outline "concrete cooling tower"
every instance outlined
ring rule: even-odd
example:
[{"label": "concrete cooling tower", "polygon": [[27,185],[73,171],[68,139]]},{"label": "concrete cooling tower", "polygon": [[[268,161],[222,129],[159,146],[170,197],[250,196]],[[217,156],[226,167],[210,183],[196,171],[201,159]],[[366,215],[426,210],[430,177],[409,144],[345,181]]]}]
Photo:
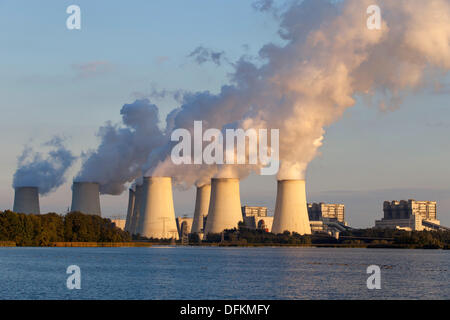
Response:
[{"label": "concrete cooling tower", "polygon": [[239,187],[239,179],[231,178],[213,178],[211,185],[211,194],[207,220],[204,232],[205,234],[212,233],[219,233],[226,229],[231,229],[237,227],[239,222],[243,220],[242,216]]},{"label": "concrete cooling tower", "polygon": [[72,212],[77,211],[86,214],[98,215],[101,216],[100,204],[99,193],[99,183],[83,182],[74,182],[72,188],[72,201],[71,210]]},{"label": "concrete cooling tower", "polygon": [[144,177],[142,196],[138,229],[138,233],[147,238],[173,238],[178,239],[178,233],[176,224],[174,207],[173,203],[172,186],[172,181],[170,177]]},{"label": "concrete cooling tower", "polygon": [[134,204],[133,209],[132,215],[130,223],[129,231],[132,235],[138,233],[138,227],[140,212],[142,196],[143,186],[141,185],[136,185],[136,189],[134,194],[135,196]]},{"label": "concrete cooling tower", "polygon": [[15,190],[15,195],[13,209],[14,212],[19,213],[40,214],[39,196],[37,187],[16,187]]},{"label": "concrete cooling tower", "polygon": [[272,233],[282,233],[285,231],[296,232],[302,235],[305,234],[311,234],[311,230],[309,222],[307,207],[305,181],[303,180],[279,180],[277,187],[277,194],[274,219],[272,229]]},{"label": "concrete cooling tower", "polygon": [[130,232],[132,232],[130,230],[131,222],[133,218],[133,214],[135,202],[135,192],[131,189],[129,189],[129,198],[125,226],[124,230]]},{"label": "concrete cooling tower", "polygon": [[203,224],[204,217],[208,214],[210,200],[211,192],[211,185],[209,184],[201,187],[197,187],[195,207],[193,222],[191,232],[194,233],[199,233],[203,232],[204,225]]}]

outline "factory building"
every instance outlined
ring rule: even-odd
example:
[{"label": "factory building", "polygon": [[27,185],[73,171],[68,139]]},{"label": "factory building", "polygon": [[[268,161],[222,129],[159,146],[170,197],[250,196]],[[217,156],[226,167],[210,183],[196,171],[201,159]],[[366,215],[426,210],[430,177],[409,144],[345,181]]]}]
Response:
[{"label": "factory building", "polygon": [[273,217],[269,217],[267,214],[267,207],[249,206],[245,206],[241,207],[243,220],[245,226],[250,229],[259,229],[264,230],[268,232],[272,229]]},{"label": "factory building", "polygon": [[308,216],[311,221],[327,221],[338,222],[342,223],[346,226],[345,217],[345,204],[327,204],[322,202],[320,203],[308,203]]},{"label": "factory building", "polygon": [[381,228],[400,229],[418,231],[439,229],[440,222],[437,218],[437,203],[434,201],[417,201],[413,199],[409,199],[408,201],[404,200],[398,201],[385,201],[383,204],[384,217],[380,220],[375,220],[375,228]]},{"label": "factory building", "polygon": [[126,220],[124,219],[114,218],[116,219],[111,219],[112,224],[116,227],[122,230],[125,230],[126,232],[125,228]]}]

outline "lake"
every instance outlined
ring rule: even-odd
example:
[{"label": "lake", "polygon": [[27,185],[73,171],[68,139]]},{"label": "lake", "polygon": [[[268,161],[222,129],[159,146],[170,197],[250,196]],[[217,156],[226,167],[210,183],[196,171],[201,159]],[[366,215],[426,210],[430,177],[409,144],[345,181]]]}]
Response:
[{"label": "lake", "polygon": [[[433,250],[335,248],[296,248],[266,247],[252,248],[159,246],[144,248],[38,248],[25,247],[0,248],[0,299],[256,299],[450,299],[450,251]],[[368,276],[366,270],[369,265],[378,265],[381,270],[381,290],[368,290],[366,283]],[[69,290],[65,284],[70,275],[65,272],[69,265],[78,265],[81,270],[81,290]]]}]

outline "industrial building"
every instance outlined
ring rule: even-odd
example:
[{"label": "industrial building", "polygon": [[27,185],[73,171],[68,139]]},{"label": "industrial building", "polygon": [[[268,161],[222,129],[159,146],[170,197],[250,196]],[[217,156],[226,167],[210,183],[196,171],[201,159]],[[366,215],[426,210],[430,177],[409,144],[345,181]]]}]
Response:
[{"label": "industrial building", "polygon": [[176,222],[178,234],[180,239],[182,238],[184,234],[187,234],[192,233],[193,220],[195,219],[185,216],[181,217],[177,217],[176,219]]},{"label": "industrial building", "polygon": [[308,203],[308,211],[309,219],[315,221],[330,221],[344,223],[342,224],[346,225],[345,218],[345,204],[328,204],[321,202],[319,203]]},{"label": "industrial building", "polygon": [[418,231],[427,230],[433,230],[440,229],[440,222],[437,218],[437,203],[434,201],[417,201],[413,199],[406,200],[394,201],[385,201],[383,204],[384,217],[380,220],[375,220],[375,228],[384,228],[408,230]]},{"label": "industrial building", "polygon": [[259,229],[264,230],[268,232],[272,229],[273,221],[273,217],[267,216],[267,207],[255,206],[244,206],[241,208],[244,225],[248,228],[253,229]]},{"label": "industrial building", "polygon": [[194,233],[203,233],[204,229],[204,225],[205,218],[208,214],[210,200],[211,192],[211,184],[207,184],[202,186],[197,187],[196,193],[196,197],[194,215],[191,232]]}]

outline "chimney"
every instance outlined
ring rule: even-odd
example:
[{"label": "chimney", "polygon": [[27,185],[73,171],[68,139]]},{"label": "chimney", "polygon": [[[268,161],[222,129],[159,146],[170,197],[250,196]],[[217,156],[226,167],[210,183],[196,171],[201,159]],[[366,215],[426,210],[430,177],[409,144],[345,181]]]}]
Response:
[{"label": "chimney", "polygon": [[277,194],[274,219],[272,229],[272,233],[282,233],[285,231],[296,232],[302,235],[305,234],[311,234],[311,230],[309,222],[307,207],[305,181],[303,180],[279,180],[277,187]]},{"label": "chimney", "polygon": [[131,233],[130,229],[132,218],[133,220],[133,216],[135,201],[135,192],[131,189],[129,189],[129,199],[128,204],[127,215],[126,219],[125,226],[124,230],[129,232]]},{"label": "chimney", "polygon": [[178,239],[178,233],[176,224],[174,207],[173,203],[172,186],[172,181],[170,177],[144,177],[139,221],[138,226],[138,233],[147,238],[173,238]]},{"label": "chimney", "polygon": [[19,213],[40,214],[39,196],[38,191],[38,187],[16,187],[15,190],[15,195],[13,209],[14,212]]},{"label": "chimney", "polygon": [[77,211],[86,214],[96,215],[101,216],[100,202],[99,195],[99,184],[90,182],[74,182],[72,188],[72,200],[71,211],[73,212]]},{"label": "chimney", "polygon": [[211,192],[211,184],[207,184],[200,187],[197,187],[195,207],[193,222],[191,232],[194,233],[199,233],[203,232],[204,227],[203,222],[205,216],[207,216],[209,207]]},{"label": "chimney", "polygon": [[143,186],[141,185],[136,185],[136,188],[134,194],[135,197],[133,209],[132,216],[129,229],[131,234],[137,234],[139,221],[140,211],[142,201],[142,192]]},{"label": "chimney", "polygon": [[239,222],[243,220],[242,215],[239,188],[239,179],[233,178],[212,178],[210,203],[204,233],[205,235],[209,233],[219,233],[226,229],[237,228]]}]

